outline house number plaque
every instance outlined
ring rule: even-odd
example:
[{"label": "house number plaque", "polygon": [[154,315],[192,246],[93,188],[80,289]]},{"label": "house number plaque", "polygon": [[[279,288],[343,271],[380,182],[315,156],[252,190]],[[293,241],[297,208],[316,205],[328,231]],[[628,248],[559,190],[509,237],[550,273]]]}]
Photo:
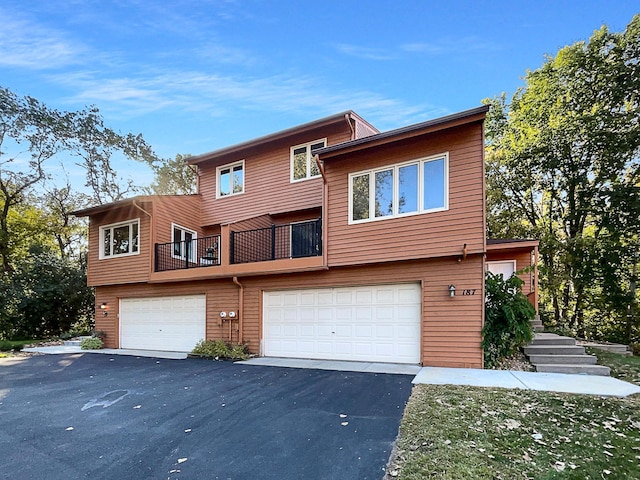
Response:
[{"label": "house number plaque", "polygon": [[463,289],[462,291],[462,295],[464,296],[468,296],[475,295],[477,289]]}]

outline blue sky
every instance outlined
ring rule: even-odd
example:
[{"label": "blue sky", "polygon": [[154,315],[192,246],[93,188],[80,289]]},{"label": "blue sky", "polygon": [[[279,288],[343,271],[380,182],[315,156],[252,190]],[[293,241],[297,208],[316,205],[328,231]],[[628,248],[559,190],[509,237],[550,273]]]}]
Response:
[{"label": "blue sky", "polygon": [[383,131],[478,106],[483,98],[506,92],[511,94],[521,85],[526,70],[539,68],[546,54],[554,55],[562,46],[586,39],[604,23],[613,31],[621,31],[640,9],[637,1],[418,1],[188,0],[164,1],[3,0],[0,10],[0,84],[18,94],[34,96],[51,107],[72,111],[96,104],[112,129],[142,134],[162,157],[202,153],[352,108]]}]

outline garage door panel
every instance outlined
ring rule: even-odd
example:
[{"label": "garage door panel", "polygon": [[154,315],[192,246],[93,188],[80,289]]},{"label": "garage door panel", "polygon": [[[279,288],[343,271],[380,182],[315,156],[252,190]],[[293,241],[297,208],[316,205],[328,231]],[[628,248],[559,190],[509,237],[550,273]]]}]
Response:
[{"label": "garage door panel", "polygon": [[204,295],[190,295],[192,296],[160,297],[129,299],[120,299],[120,348],[148,350],[161,350],[190,352],[196,343],[205,337],[206,323],[205,313],[206,299]]},{"label": "garage door panel", "polygon": [[[418,364],[420,360],[421,287],[417,284],[403,284],[346,288],[328,288],[264,293],[264,323],[263,354],[267,356],[286,356],[302,358],[393,362]],[[296,299],[296,303],[283,305],[279,298]],[[283,336],[284,328],[293,325],[297,328],[286,331],[294,336]],[[273,325],[283,327],[276,330]]]}]

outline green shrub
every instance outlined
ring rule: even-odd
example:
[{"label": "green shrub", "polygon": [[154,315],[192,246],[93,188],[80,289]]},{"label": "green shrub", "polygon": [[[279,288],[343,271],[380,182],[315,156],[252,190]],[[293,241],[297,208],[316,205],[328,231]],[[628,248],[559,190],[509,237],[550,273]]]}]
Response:
[{"label": "green shrub", "polygon": [[80,345],[81,349],[86,350],[92,350],[101,349],[103,346],[103,342],[99,338],[93,337],[89,337],[91,338],[86,338],[81,341]]},{"label": "green shrub", "polygon": [[13,350],[13,346],[11,342],[7,340],[0,340],[0,351],[9,351]]},{"label": "green shrub", "polygon": [[485,325],[482,331],[483,338],[482,345],[485,355],[485,368],[492,368],[502,359],[516,353],[518,349],[531,341],[533,337],[533,332],[530,321],[535,315],[535,309],[521,292],[522,280],[514,275],[505,281],[502,275],[497,275],[487,272],[485,279]]},{"label": "green shrub", "polygon": [[219,359],[244,360],[249,357],[247,349],[245,345],[236,344],[232,344],[223,340],[201,340],[194,348],[191,353],[195,355],[207,358]]},{"label": "green shrub", "polygon": [[630,346],[632,353],[636,356],[640,356],[640,343],[631,343]]}]

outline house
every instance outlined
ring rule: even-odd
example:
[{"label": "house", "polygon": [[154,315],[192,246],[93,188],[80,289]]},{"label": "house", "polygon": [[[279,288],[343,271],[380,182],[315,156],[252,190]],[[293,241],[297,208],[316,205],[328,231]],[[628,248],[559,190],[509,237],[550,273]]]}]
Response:
[{"label": "house", "polygon": [[[113,348],[188,351],[201,339],[223,339],[246,344],[251,352],[264,356],[402,363],[452,367],[482,367],[481,330],[483,325],[484,269],[507,272],[531,265],[531,252],[537,252],[537,242],[486,242],[485,219],[483,124],[488,107],[481,107],[383,133],[352,111],[346,112],[188,159],[197,172],[198,194],[181,196],[142,196],[74,212],[89,217],[88,284],[96,288],[96,328],[106,332],[106,346]],[[528,294],[536,301],[537,283],[529,272],[521,274]]]}]

